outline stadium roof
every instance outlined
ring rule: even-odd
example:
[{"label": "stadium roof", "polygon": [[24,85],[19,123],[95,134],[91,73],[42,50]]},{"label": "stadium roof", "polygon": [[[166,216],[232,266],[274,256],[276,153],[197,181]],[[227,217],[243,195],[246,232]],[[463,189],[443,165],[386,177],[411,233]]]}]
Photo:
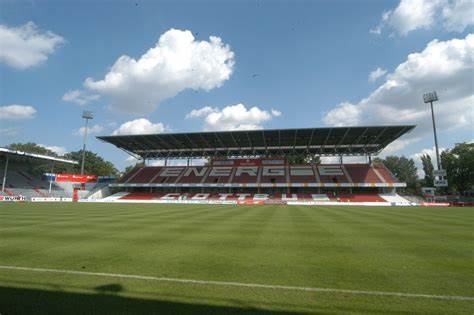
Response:
[{"label": "stadium roof", "polygon": [[300,155],[372,155],[378,153],[390,143],[413,129],[415,125],[400,125],[395,126],[342,127],[326,128],[311,128],[233,131],[152,134],[142,135],[127,135],[97,136],[100,140],[110,143],[130,154],[148,159],[179,158],[194,158],[240,156],[277,156]]},{"label": "stadium roof", "polygon": [[24,157],[32,159],[50,161],[69,164],[78,164],[78,162],[76,161],[65,159],[50,156],[38,154],[24,152],[20,151],[12,150],[5,148],[0,148],[0,155],[8,155],[18,157]]}]

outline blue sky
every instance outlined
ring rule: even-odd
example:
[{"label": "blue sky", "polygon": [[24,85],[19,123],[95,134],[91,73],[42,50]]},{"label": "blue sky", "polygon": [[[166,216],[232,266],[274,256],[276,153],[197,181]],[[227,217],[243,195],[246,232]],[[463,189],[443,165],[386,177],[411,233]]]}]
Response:
[{"label": "blue sky", "polygon": [[[104,135],[116,133],[217,130],[224,129],[309,127],[339,125],[418,124],[418,129],[384,152],[416,157],[423,151],[431,154],[433,143],[426,106],[422,104],[421,93],[436,89],[440,97],[438,105],[440,147],[450,148],[454,143],[473,140],[473,35],[473,17],[462,12],[472,12],[472,2],[460,0],[404,1],[303,1],[148,2],[140,1],[102,2],[85,1],[65,2],[20,2],[0,1],[0,145],[30,141],[68,151],[79,150],[83,141],[78,130],[82,125],[81,112],[85,109],[95,111],[93,135]],[[125,153],[90,136],[89,148],[115,163],[121,170],[127,163]],[[136,65],[142,56],[157,45],[161,37],[164,43],[148,59],[162,66],[153,68],[143,61],[142,66]],[[117,85],[113,79],[103,80],[109,72],[128,78]],[[130,56],[112,71],[112,67],[123,54]],[[378,68],[378,78],[369,81],[369,74]],[[190,67],[184,75],[180,63],[190,63]],[[220,37],[221,43],[213,42],[209,36]],[[425,12],[422,19],[418,13],[417,8]],[[168,59],[162,58],[165,51],[171,55]],[[175,52],[181,59],[173,59]]]}]

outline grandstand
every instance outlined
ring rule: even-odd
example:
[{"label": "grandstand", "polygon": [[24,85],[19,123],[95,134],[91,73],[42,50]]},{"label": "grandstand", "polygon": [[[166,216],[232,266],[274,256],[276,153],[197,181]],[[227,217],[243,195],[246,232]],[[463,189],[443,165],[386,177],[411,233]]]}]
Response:
[{"label": "grandstand", "polygon": [[67,189],[57,182],[47,178],[31,173],[31,165],[42,163],[47,163],[53,171],[56,164],[78,164],[78,162],[61,158],[12,150],[5,148],[0,148],[0,156],[4,158],[4,166],[0,172],[0,176],[2,179],[2,184],[0,196],[21,196],[28,200],[32,198],[45,198],[49,197],[64,198],[72,198],[72,189]]},{"label": "grandstand", "polygon": [[[340,203],[409,204],[406,200],[397,194],[397,189],[406,187],[406,183],[399,182],[382,163],[373,163],[371,157],[378,154],[389,144],[415,127],[410,125],[388,126],[290,129],[156,134],[142,135],[99,136],[100,140],[110,143],[136,157],[145,160],[163,159],[165,166],[137,166],[124,175],[115,183],[110,184],[108,188],[111,195],[99,194],[106,201],[131,202],[169,202],[258,203],[275,202]],[[339,163],[325,164],[300,162],[310,160],[316,156],[326,156],[339,157]],[[344,156],[367,156],[367,163],[343,163]],[[169,159],[187,159],[186,166],[167,166]],[[196,166],[190,165],[190,159],[207,159],[207,165]],[[296,158],[300,163],[291,163]]]}]

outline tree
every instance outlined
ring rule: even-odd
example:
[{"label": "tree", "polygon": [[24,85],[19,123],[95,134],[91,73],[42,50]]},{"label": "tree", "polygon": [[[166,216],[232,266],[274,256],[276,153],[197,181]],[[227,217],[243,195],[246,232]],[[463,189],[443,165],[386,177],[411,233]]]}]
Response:
[{"label": "tree", "polygon": [[13,143],[8,146],[9,149],[19,151],[38,154],[51,156],[58,157],[58,155],[54,152],[42,146],[40,146],[35,143],[34,143],[28,142],[30,143]]},{"label": "tree", "polygon": [[417,169],[415,163],[413,159],[409,159],[403,156],[400,157],[396,156],[388,156],[384,159],[380,159],[378,158],[373,161],[376,162],[382,162],[393,174],[396,178],[402,182],[406,182],[408,188],[415,191],[417,184]]},{"label": "tree", "polygon": [[[104,160],[103,158],[92,152],[86,150],[85,165],[85,173],[101,176],[117,176],[118,172],[112,163]],[[9,149],[20,151],[45,155],[49,156],[58,157],[58,154],[35,143],[13,143],[8,146]],[[28,170],[30,172],[35,175],[40,175],[46,172],[51,172],[52,162],[47,162],[39,161],[34,163],[23,163]],[[59,173],[80,173],[80,165],[75,165],[56,163],[54,166],[54,172]],[[82,150],[78,151],[66,153],[63,158],[80,162],[82,159]],[[15,159],[11,163],[18,163]]]},{"label": "tree", "polygon": [[433,187],[434,183],[434,177],[433,173],[434,169],[431,157],[427,154],[421,156],[421,159],[424,173],[425,173],[424,181],[424,185],[427,187]]},{"label": "tree", "polygon": [[[119,172],[111,162],[105,160],[98,155],[90,151],[85,150],[85,155],[84,174],[90,174],[100,176],[118,176]],[[79,165],[74,165],[73,167],[74,173],[79,173],[81,168],[80,161],[82,161],[82,150],[71,152],[65,154],[63,158],[79,161]]]},{"label": "tree", "polygon": [[[30,173],[36,176],[40,176],[44,173],[50,172],[52,168],[52,162],[40,160],[29,160],[34,162],[25,163],[18,158],[13,157],[11,160],[11,164],[20,164]],[[8,146],[9,149],[19,151],[36,154],[47,155],[45,156],[59,157],[56,153],[42,146],[37,145],[36,143],[29,142],[27,143],[13,143]],[[63,168],[68,167],[60,165]]]},{"label": "tree", "polygon": [[441,153],[441,163],[447,174],[448,183],[450,191],[462,193],[474,187],[474,143],[460,143],[450,150],[446,150]]}]

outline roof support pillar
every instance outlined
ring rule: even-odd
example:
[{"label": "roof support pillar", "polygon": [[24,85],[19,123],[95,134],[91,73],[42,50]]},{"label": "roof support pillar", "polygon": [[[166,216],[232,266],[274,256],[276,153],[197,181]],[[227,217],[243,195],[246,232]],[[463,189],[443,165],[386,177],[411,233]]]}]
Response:
[{"label": "roof support pillar", "polygon": [[339,161],[342,166],[343,163],[343,157],[341,154],[339,157]]},{"label": "roof support pillar", "polygon": [[53,179],[53,175],[52,177],[54,170],[54,160],[52,163],[50,175],[50,179],[48,193],[49,197],[51,195],[51,191]]},{"label": "roof support pillar", "polygon": [[6,158],[4,172],[2,184],[2,190],[0,191],[4,192],[6,183],[6,180],[8,168],[9,159],[9,155],[7,153]]}]

